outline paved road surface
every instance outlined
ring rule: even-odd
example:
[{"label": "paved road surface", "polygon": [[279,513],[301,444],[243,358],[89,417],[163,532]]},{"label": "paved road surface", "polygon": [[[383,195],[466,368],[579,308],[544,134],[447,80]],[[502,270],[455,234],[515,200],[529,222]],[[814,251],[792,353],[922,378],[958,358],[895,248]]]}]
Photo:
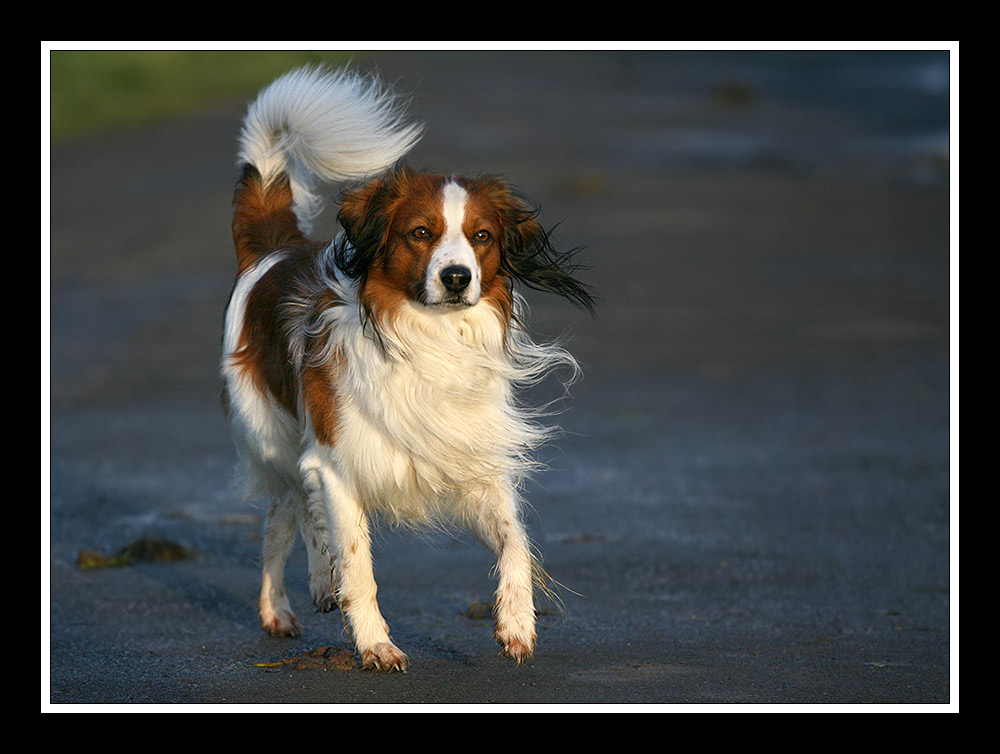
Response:
[{"label": "paved road surface", "polygon": [[[42,705],[119,704],[908,704],[955,705],[952,689],[949,308],[949,199],[947,171],[947,56],[600,53],[386,53],[366,63],[403,88],[429,131],[412,159],[419,167],[504,174],[538,201],[563,245],[583,244],[601,304],[594,320],[555,300],[531,299],[540,333],[568,335],[587,372],[561,421],[567,432],[531,493],[530,529],[563,593],[565,612],[546,611],[535,660],[519,668],[502,659],[476,606],[491,597],[490,557],[465,537],[383,534],[376,551],[382,606],[413,666],[404,676],[341,669],[347,642],[340,617],[309,612],[303,552],[293,557],[291,585],[307,633],[298,640],[271,639],[259,631],[255,610],[261,509],[241,503],[229,485],[234,452],[218,404],[217,363],[222,311],[234,267],[228,233],[235,137],[243,104],[228,103],[135,133],[95,139],[52,154],[49,537],[43,595],[50,608]],[[82,571],[75,563],[86,548],[108,555],[143,537],[174,541],[195,553],[185,560]]]}]

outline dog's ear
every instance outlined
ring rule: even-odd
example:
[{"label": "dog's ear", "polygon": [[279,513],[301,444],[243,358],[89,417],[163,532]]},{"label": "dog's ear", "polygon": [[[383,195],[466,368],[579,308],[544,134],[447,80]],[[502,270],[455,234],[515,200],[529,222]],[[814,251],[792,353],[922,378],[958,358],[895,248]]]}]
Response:
[{"label": "dog's ear", "polygon": [[345,192],[341,198],[338,220],[344,231],[344,243],[338,244],[336,254],[337,267],[351,279],[358,279],[379,256],[384,254],[391,215],[390,206],[391,178],[377,178],[358,188]]},{"label": "dog's ear", "polygon": [[542,227],[537,217],[538,210],[529,206],[525,199],[518,194],[516,190],[497,181],[494,185],[494,200],[502,218],[503,229],[501,247],[502,266],[510,277],[528,287],[557,294],[565,298],[591,313],[594,311],[594,300],[588,286],[576,278],[575,273],[582,267],[573,260],[583,247],[576,247],[561,252],[556,250],[551,242],[551,232]]}]

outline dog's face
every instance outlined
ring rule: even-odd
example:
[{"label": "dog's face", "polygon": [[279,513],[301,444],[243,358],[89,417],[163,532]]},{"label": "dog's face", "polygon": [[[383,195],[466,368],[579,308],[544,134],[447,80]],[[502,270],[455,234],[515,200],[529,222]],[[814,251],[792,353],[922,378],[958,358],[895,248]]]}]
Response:
[{"label": "dog's face", "polygon": [[348,277],[360,281],[367,309],[388,311],[405,299],[438,311],[474,307],[487,300],[508,316],[512,308],[512,281],[558,293],[589,308],[591,301],[585,287],[571,277],[572,268],[568,263],[575,250],[558,255],[550,246],[548,235],[524,201],[499,178],[453,178],[401,170],[385,178],[377,179],[343,196],[338,218],[345,231],[346,244],[339,246],[337,265]]},{"label": "dog's face", "polygon": [[476,305],[481,299],[484,286],[488,289],[499,268],[498,228],[495,214],[487,204],[475,201],[466,189],[457,182],[444,182],[431,196],[409,196],[401,202],[390,224],[389,234],[391,250],[386,259],[386,274],[408,290],[412,299],[431,307],[464,307]]},{"label": "dog's face", "polygon": [[401,296],[433,309],[452,309],[476,306],[485,298],[509,300],[509,282],[503,271],[504,243],[509,240],[512,211],[517,202],[500,182],[489,179],[466,179],[422,174],[398,173],[388,178],[374,181],[343,197],[339,217],[354,251],[349,263],[357,267],[353,276],[363,276],[366,294],[384,302],[387,298]]}]

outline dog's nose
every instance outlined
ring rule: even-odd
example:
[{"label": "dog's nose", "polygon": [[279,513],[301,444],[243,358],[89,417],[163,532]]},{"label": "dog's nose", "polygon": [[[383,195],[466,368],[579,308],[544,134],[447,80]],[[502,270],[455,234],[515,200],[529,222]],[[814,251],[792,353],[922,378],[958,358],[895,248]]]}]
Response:
[{"label": "dog's nose", "polygon": [[440,274],[441,281],[446,289],[452,293],[459,293],[468,287],[472,278],[470,270],[466,267],[461,265],[452,265],[445,268]]}]

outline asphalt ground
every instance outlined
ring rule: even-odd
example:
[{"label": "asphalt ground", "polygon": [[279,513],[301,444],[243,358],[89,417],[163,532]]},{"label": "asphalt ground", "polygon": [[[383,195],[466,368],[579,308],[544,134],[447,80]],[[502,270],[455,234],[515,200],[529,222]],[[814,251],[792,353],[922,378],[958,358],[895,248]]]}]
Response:
[{"label": "asphalt ground", "polygon": [[[411,162],[437,171],[501,173],[539,203],[559,245],[580,246],[600,303],[594,319],[557,300],[530,295],[536,332],[565,338],[586,369],[559,419],[565,434],[545,455],[550,468],[530,486],[529,530],[561,592],[562,604],[543,607],[536,656],[520,668],[501,657],[484,612],[494,585],[489,554],[461,534],[382,531],[375,552],[381,604],[396,641],[413,662],[407,675],[355,670],[341,616],[310,611],[302,547],[292,557],[288,586],[306,633],[296,640],[262,634],[256,614],[262,505],[241,501],[231,485],[235,454],[219,404],[218,363],[222,313],[235,270],[229,231],[236,134],[245,103],[228,102],[141,130],[99,136],[51,153],[49,270],[42,256],[50,329],[43,331],[42,704],[48,710],[119,709],[118,705],[321,705],[323,711],[382,709],[382,705],[484,705],[523,705],[519,710],[600,709],[671,711],[693,705],[762,705],[762,709],[957,710],[957,468],[953,384],[947,54],[510,52],[385,52],[360,61],[403,90],[428,131]],[[81,569],[81,552],[109,557],[141,539],[177,544],[188,557]]]}]

